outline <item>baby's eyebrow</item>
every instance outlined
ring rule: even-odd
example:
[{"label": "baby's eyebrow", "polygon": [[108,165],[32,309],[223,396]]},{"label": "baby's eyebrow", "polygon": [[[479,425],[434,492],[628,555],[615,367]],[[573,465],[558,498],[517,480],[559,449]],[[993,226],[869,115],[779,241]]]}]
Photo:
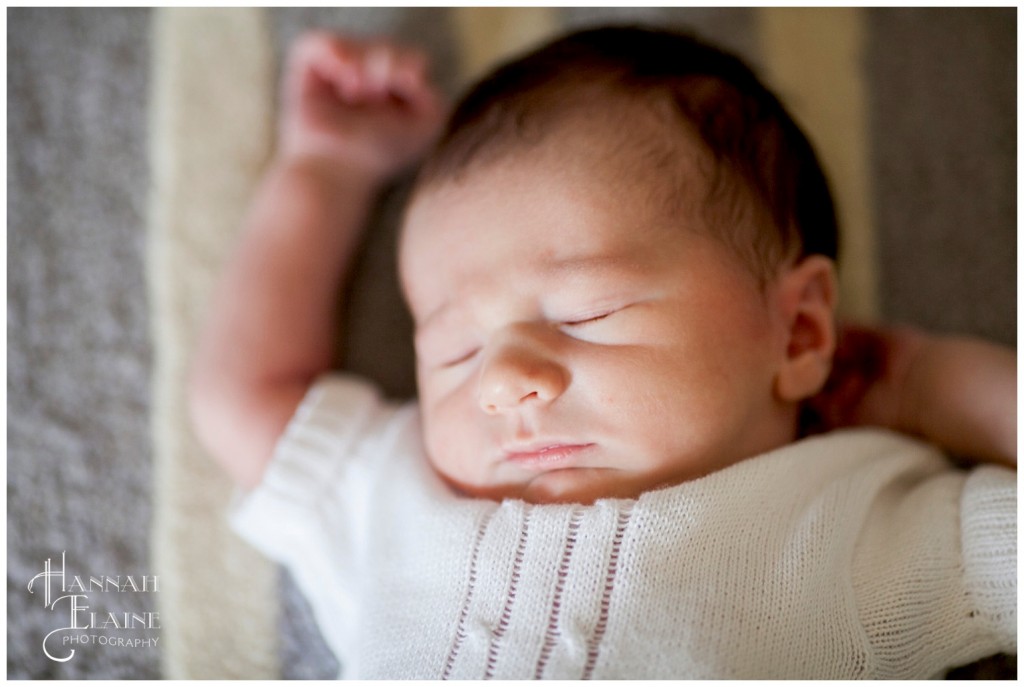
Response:
[{"label": "baby's eyebrow", "polygon": [[640,275],[645,272],[643,263],[621,254],[596,253],[576,255],[562,258],[555,258],[542,263],[542,268],[555,274],[560,278],[584,277],[589,278],[612,277],[628,277]]}]

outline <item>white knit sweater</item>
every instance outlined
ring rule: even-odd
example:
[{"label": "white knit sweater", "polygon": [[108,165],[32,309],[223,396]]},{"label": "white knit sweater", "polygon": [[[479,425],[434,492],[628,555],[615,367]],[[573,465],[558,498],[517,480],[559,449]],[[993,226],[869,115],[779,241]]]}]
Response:
[{"label": "white knit sweater", "polygon": [[233,506],[234,527],[264,553],[288,566],[311,603],[326,641],[340,658],[345,678],[926,678],[989,654],[1016,651],[1016,473],[990,466],[958,473],[930,446],[881,430],[858,430],[810,438],[688,483],[644,494],[637,500],[608,499],[589,506],[500,503],[457,497],[432,473],[422,453],[416,407],[389,407],[364,383],[335,375],[318,382],[293,420],[260,486]]}]

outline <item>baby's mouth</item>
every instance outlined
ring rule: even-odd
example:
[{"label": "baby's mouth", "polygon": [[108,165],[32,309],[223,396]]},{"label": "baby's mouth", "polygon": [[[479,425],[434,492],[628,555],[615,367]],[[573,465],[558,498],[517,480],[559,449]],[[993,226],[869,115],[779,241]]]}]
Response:
[{"label": "baby's mouth", "polygon": [[526,446],[512,446],[504,448],[504,459],[521,467],[534,470],[549,470],[570,467],[581,459],[595,444],[591,443],[580,444],[564,443],[552,443],[550,444],[537,444]]}]

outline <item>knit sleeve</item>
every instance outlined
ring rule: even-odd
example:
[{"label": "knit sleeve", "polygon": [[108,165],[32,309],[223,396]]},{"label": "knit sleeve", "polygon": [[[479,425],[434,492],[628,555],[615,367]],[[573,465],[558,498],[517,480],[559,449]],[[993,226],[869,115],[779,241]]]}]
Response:
[{"label": "knit sleeve", "polygon": [[399,420],[409,415],[382,400],[377,390],[365,382],[345,375],[333,374],[320,378],[309,391],[282,436],[260,484],[248,493],[237,492],[228,512],[232,529],[266,556],[286,566],[311,604],[325,637],[343,638],[331,648],[342,658],[351,635],[359,629],[350,626],[358,600],[353,596],[351,583],[361,557],[366,537],[357,525],[365,522],[367,486],[387,462],[389,441]]},{"label": "knit sleeve", "polygon": [[941,676],[947,670],[1001,652],[1016,653],[1016,474],[1003,468],[979,467],[967,473],[952,469],[940,453],[933,453],[940,462],[925,459],[932,450],[923,444],[908,442],[900,453],[886,456],[886,465],[904,460],[905,468],[876,483],[854,556],[852,575],[860,620],[872,650],[866,659],[868,677],[890,679],[926,679]]},{"label": "knit sleeve", "polygon": [[230,510],[231,524],[240,534],[269,556],[281,561],[287,554],[283,549],[293,549],[297,532],[292,523],[301,524],[338,500],[340,491],[359,493],[360,481],[366,478],[368,465],[390,410],[381,400],[376,389],[364,381],[343,375],[333,374],[319,378],[310,389],[287,426],[259,485],[248,493],[237,492]]},{"label": "knit sleeve", "polygon": [[965,585],[971,610],[991,631],[1004,652],[1016,653],[1017,627],[1017,525],[1016,473],[1006,469],[987,466],[975,470],[965,484],[961,505],[961,519]]}]

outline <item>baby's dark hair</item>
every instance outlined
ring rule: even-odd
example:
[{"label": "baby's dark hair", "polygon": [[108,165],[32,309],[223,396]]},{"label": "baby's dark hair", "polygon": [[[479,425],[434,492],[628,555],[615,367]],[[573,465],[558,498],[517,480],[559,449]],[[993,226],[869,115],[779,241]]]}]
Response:
[{"label": "baby's dark hair", "polygon": [[[494,161],[526,144],[537,144],[553,126],[593,105],[593,99],[579,96],[588,92],[620,96],[670,115],[667,121],[683,136],[699,135],[711,158],[706,206],[718,208],[713,230],[746,259],[763,279],[784,257],[820,254],[836,259],[838,238],[834,206],[828,184],[813,148],[784,107],[743,61],[690,35],[638,27],[604,27],[571,33],[500,67],[478,83],[461,99],[420,173],[416,186],[421,188],[459,177],[475,165]],[[753,234],[734,225],[752,207],[755,218],[771,220],[768,232],[762,220]],[[720,211],[724,208],[732,221],[723,221]]]}]

